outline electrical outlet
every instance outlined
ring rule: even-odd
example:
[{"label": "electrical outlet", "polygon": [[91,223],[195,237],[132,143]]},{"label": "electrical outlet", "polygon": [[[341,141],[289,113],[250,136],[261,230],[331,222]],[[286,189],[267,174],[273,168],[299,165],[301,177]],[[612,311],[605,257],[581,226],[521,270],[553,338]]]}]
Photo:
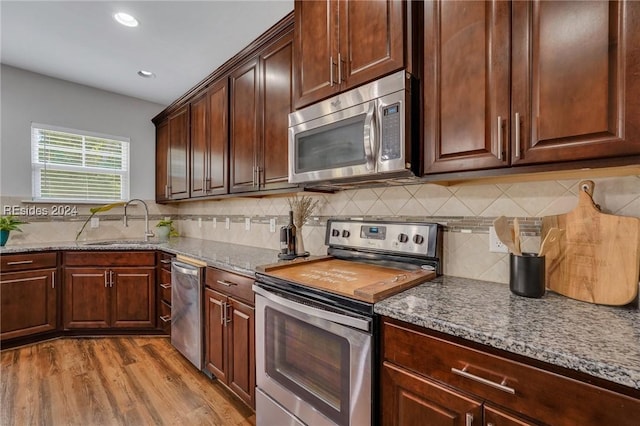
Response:
[{"label": "electrical outlet", "polygon": [[271,233],[275,233],[276,231],[276,220],[275,218],[271,218],[269,222],[269,230]]},{"label": "electrical outlet", "polygon": [[99,227],[99,218],[97,217],[92,217],[90,222],[90,226],[93,230],[94,229]]},{"label": "electrical outlet", "polygon": [[251,219],[249,218],[245,218],[245,229],[246,231],[250,231],[251,227]]},{"label": "electrical outlet", "polygon": [[230,218],[228,217],[226,218],[225,219],[225,229],[229,230],[230,228]]},{"label": "electrical outlet", "polygon": [[215,216],[212,221],[213,221],[213,227],[214,229],[217,228],[217,219]]},{"label": "electrical outlet", "polygon": [[508,249],[500,240],[497,235],[493,226],[489,227],[489,251],[497,253],[508,253]]},{"label": "electrical outlet", "polygon": [[198,228],[202,228],[202,218],[199,217],[198,220]]}]

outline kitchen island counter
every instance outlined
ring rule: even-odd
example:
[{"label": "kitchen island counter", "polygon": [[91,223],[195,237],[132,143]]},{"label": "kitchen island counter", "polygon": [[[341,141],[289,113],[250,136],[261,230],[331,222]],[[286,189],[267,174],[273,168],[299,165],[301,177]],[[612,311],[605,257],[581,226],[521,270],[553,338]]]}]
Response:
[{"label": "kitchen island counter", "polygon": [[243,275],[253,278],[255,269],[259,265],[277,262],[277,250],[266,249],[221,242],[182,237],[175,237],[164,243],[116,244],[96,244],[96,242],[63,242],[39,243],[7,246],[0,248],[0,255],[52,251],[116,251],[157,250],[178,255],[181,255],[201,261],[213,267]]},{"label": "kitchen island counter", "polygon": [[374,310],[378,314],[516,354],[580,372],[635,389],[640,389],[640,313],[636,308],[603,306],[577,301],[548,291],[540,300],[522,297],[510,293],[508,285],[456,277],[442,276],[431,281],[400,293],[375,304]]}]

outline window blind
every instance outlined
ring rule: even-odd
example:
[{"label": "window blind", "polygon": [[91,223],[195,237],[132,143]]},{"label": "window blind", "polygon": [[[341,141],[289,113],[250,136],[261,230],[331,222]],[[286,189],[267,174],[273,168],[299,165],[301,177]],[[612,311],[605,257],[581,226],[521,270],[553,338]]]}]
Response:
[{"label": "window blind", "polygon": [[129,139],[33,123],[31,129],[32,175],[32,195],[34,200],[69,201],[93,201],[98,202],[128,200],[129,196]]}]

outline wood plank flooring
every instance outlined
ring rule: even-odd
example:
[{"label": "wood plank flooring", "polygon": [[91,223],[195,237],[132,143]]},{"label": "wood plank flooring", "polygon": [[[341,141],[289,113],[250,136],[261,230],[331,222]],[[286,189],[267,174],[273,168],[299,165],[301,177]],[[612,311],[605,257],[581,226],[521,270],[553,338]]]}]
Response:
[{"label": "wood plank flooring", "polygon": [[0,425],[83,425],[109,426],[114,425],[191,425],[242,426],[255,425],[255,414],[222,385],[199,372],[172,347],[168,337],[106,337],[102,338],[64,338],[1,352],[0,389]]}]

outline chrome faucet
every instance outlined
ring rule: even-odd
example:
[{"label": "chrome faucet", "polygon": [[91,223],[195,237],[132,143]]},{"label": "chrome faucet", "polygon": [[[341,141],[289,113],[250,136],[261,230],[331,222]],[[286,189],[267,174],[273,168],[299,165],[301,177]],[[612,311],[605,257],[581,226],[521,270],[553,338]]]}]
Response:
[{"label": "chrome faucet", "polygon": [[145,211],[145,230],[144,241],[147,242],[149,241],[149,237],[153,237],[154,233],[150,231],[149,226],[149,216],[148,207],[144,200],[138,199],[130,199],[124,206],[124,217],[123,219],[125,227],[128,227],[127,208],[129,204],[135,201],[141,202],[144,207]]}]

